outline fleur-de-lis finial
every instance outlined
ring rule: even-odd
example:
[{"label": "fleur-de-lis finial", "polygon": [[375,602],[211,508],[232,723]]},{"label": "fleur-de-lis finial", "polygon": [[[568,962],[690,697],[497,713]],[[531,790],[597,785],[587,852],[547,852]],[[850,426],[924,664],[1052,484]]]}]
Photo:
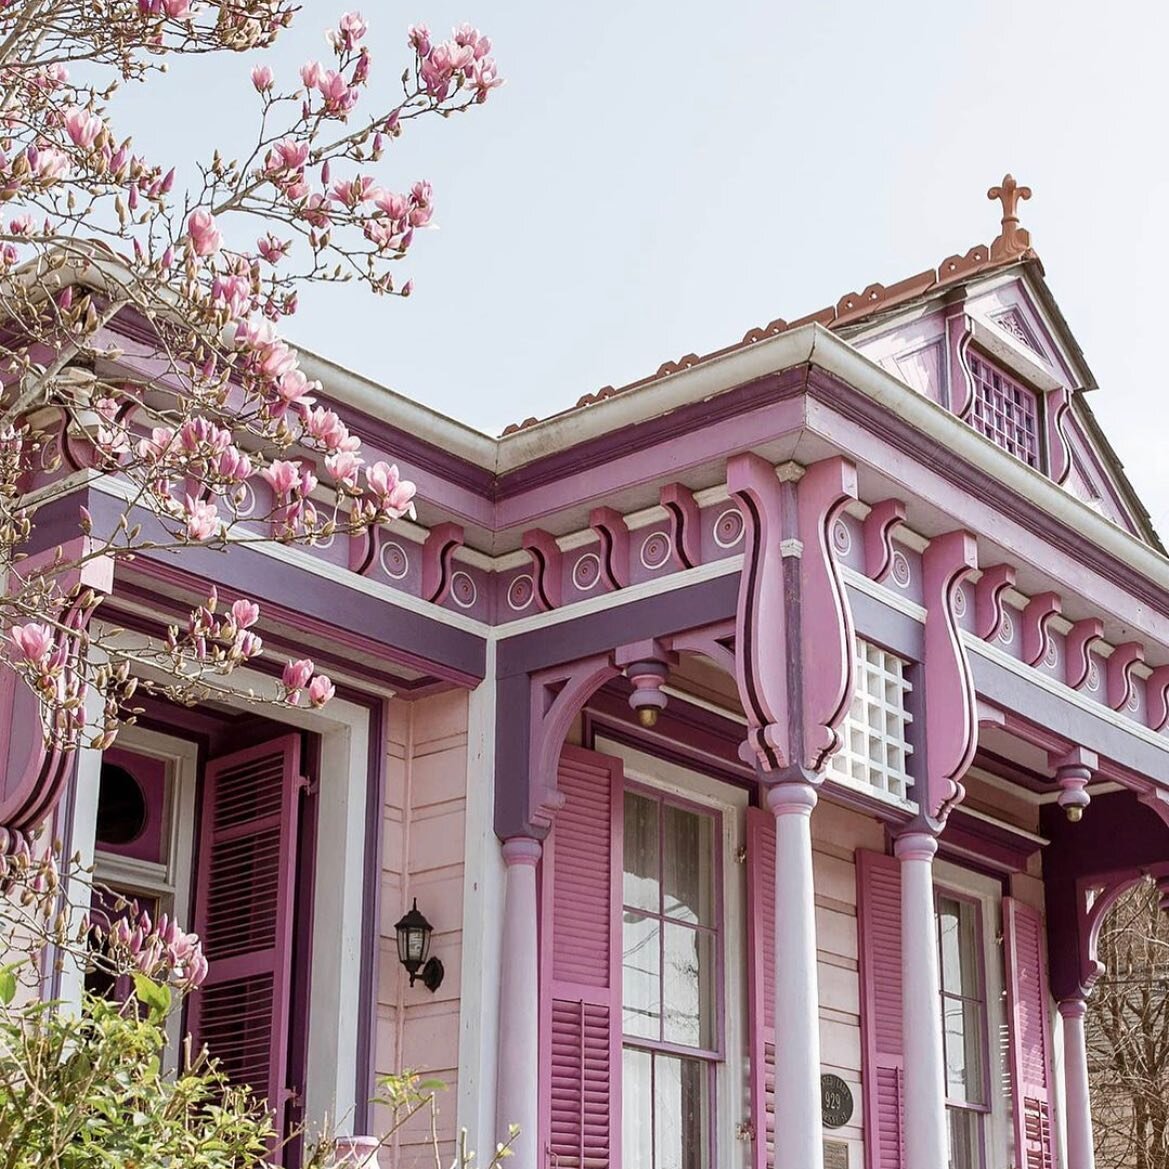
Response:
[{"label": "fleur-de-lis finial", "polygon": [[1005,260],[1020,258],[1030,251],[1030,237],[1027,231],[1019,227],[1017,208],[1019,200],[1029,200],[1032,194],[1030,187],[1020,186],[1009,172],[1004,177],[1000,185],[990,188],[987,193],[988,199],[1001,201],[1003,211],[1000,234],[991,246],[990,257],[992,261]]}]

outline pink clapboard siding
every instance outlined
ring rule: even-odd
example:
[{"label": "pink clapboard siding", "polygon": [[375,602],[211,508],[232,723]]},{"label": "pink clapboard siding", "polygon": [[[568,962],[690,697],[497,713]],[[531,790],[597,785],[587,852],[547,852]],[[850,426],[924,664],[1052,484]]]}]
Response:
[{"label": "pink clapboard siding", "polygon": [[776,1086],[774,1008],[776,857],[775,818],[768,810],[750,807],[747,812],[748,902],[750,909],[748,920],[748,950],[751,1122],[754,1130],[753,1169],[771,1169],[774,1165],[775,1133],[775,1090]]},{"label": "pink clapboard siding", "polygon": [[206,770],[200,834],[200,854],[195,895],[195,925],[208,960],[208,975],[201,990],[191,997],[189,1024],[196,1046],[205,1044],[234,1083],[247,1084],[266,1097],[275,1115],[276,1133],[282,1134],[288,1096],[286,1083],[292,934],[300,776],[300,736],[293,734],[209,761]]},{"label": "pink clapboard siding", "polygon": [[1004,940],[1011,1029],[1011,1060],[1016,1158],[1019,1169],[1052,1169],[1056,1162],[1053,1114],[1047,972],[1042,919],[1037,910],[1008,896],[1004,901]]},{"label": "pink clapboard siding", "polygon": [[904,1073],[901,944],[901,897],[899,864],[893,857],[866,850],[857,850],[858,903],[862,991],[861,1010],[863,1053],[866,1169],[901,1169],[904,1162],[903,1119],[903,1077]]},{"label": "pink clapboard siding", "polygon": [[621,1137],[620,1061],[621,1057],[621,843],[623,828],[623,775],[620,760],[566,745],[559,761],[559,788],[566,799],[544,848],[542,934],[546,941],[541,976],[541,1124],[546,1165],[563,1169],[619,1169]]}]

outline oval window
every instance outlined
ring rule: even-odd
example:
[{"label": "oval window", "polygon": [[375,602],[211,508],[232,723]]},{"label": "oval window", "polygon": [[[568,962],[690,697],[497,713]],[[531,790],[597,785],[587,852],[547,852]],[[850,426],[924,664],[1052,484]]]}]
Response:
[{"label": "oval window", "polygon": [[102,763],[95,833],[98,844],[124,845],[133,841],[143,832],[147,817],[146,797],[139,783],[128,770],[115,764]]}]

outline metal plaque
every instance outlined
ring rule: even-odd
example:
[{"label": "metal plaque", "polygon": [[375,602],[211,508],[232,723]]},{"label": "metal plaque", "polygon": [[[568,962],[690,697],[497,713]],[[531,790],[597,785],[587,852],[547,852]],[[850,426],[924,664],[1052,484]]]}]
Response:
[{"label": "metal plaque", "polygon": [[821,1075],[822,1119],[824,1125],[829,1128],[837,1128],[847,1124],[853,1115],[854,1105],[852,1093],[846,1082],[840,1077],[834,1074]]},{"label": "metal plaque", "polygon": [[823,1144],[824,1169],[849,1169],[849,1144],[840,1141],[826,1140]]}]

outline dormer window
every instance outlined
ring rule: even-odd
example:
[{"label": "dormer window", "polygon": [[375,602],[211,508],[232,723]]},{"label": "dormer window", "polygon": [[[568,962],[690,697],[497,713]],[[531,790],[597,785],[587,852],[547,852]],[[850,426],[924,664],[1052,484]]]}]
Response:
[{"label": "dormer window", "polygon": [[1037,394],[1011,378],[979,356],[970,354],[970,367],[975,383],[974,401],[969,420],[974,428],[1001,447],[1033,468],[1041,469],[1041,453],[1039,403]]}]

